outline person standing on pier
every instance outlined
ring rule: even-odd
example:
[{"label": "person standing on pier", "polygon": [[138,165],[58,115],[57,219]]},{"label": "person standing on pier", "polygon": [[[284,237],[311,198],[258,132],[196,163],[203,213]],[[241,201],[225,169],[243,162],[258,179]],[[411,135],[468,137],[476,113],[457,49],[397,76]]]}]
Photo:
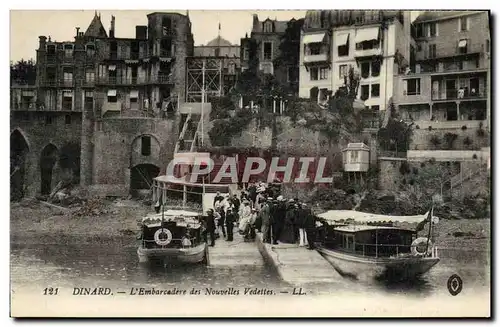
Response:
[{"label": "person standing on pier", "polygon": [[308,245],[307,241],[307,237],[305,228],[306,222],[307,217],[306,216],[307,214],[305,206],[307,206],[303,203],[298,203],[297,215],[296,224],[297,227],[299,232],[299,246],[303,247]]},{"label": "person standing on pier", "polygon": [[304,222],[306,234],[306,239],[308,243],[308,249],[312,250],[315,248],[316,234],[316,221],[315,216],[311,209],[311,208],[308,207],[304,205],[303,206],[305,214]]},{"label": "person standing on pier", "polygon": [[278,196],[277,201],[275,208],[273,217],[272,230],[272,238],[273,244],[277,244],[280,239],[282,232],[285,220],[286,212],[286,205],[284,197],[282,195]]},{"label": "person standing on pier", "polygon": [[271,243],[270,236],[270,225],[271,221],[270,212],[270,203],[272,200],[272,198],[268,198],[266,202],[265,201],[261,209],[260,214],[262,222],[262,229],[261,227],[263,238],[263,242],[266,243]]},{"label": "person standing on pier", "polygon": [[235,214],[231,208],[228,208],[226,214],[226,219],[227,237],[227,241],[233,241],[233,235],[234,225],[236,218],[235,219]]},{"label": "person standing on pier", "polygon": [[210,236],[210,240],[211,240],[210,246],[215,246],[215,228],[216,230],[215,221],[214,210],[210,208],[207,212],[207,217],[206,215],[204,223],[205,227],[204,236],[205,242],[209,243],[208,242],[207,236]]},{"label": "person standing on pier", "polygon": [[294,199],[290,199],[287,206],[285,219],[284,226],[282,233],[281,238],[284,243],[295,244],[297,239],[295,225],[296,214],[297,212]]}]

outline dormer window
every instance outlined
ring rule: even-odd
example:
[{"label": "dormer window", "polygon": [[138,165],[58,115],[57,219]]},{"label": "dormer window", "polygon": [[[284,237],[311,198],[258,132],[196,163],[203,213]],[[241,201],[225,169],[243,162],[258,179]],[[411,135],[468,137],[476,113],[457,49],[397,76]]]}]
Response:
[{"label": "dormer window", "polygon": [[264,22],[264,29],[263,27],[264,33],[272,33],[273,31],[273,23],[271,21],[268,21]]},{"label": "dormer window", "polygon": [[73,56],[73,45],[71,44],[65,44],[64,47],[65,57],[70,58]]},{"label": "dormer window", "polygon": [[51,45],[47,45],[47,54],[50,55],[54,55],[56,52],[56,46],[52,44]]},{"label": "dormer window", "polygon": [[87,44],[86,47],[86,52],[87,56],[91,57],[94,56],[95,52],[95,45],[93,44]]}]

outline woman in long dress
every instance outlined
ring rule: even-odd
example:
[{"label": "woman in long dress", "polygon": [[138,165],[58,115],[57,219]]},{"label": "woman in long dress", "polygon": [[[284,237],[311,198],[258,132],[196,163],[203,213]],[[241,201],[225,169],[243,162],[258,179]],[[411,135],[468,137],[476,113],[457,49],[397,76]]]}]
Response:
[{"label": "woman in long dress", "polygon": [[295,204],[293,200],[289,200],[288,207],[286,211],[285,221],[284,223],[283,230],[280,236],[280,241],[283,243],[295,244],[297,239],[297,232],[295,226],[297,213],[297,209]]}]

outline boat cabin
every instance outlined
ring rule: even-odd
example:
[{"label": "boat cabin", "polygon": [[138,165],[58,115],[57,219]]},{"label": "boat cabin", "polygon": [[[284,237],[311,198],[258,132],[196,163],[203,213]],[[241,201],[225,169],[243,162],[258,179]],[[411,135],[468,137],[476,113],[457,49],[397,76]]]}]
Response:
[{"label": "boat cabin", "polygon": [[415,231],[393,227],[361,225],[345,225],[333,227],[325,236],[325,246],[330,249],[355,255],[375,257],[384,257],[397,256],[401,254],[406,254],[411,252],[411,245],[415,237]]}]

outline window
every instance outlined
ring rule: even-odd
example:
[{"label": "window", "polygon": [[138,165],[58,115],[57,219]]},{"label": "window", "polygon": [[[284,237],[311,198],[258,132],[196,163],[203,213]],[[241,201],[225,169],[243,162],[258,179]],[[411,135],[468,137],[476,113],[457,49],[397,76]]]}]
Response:
[{"label": "window", "polygon": [[339,46],[338,49],[338,56],[340,57],[344,56],[348,56],[349,54],[349,49],[348,44],[347,44],[343,46]]},{"label": "window", "polygon": [[162,20],[162,32],[164,36],[169,35],[172,29],[172,21],[170,17],[163,17]]},{"label": "window", "polygon": [[468,43],[466,39],[461,39],[458,44],[458,50],[460,54],[466,54],[467,52],[467,43]]},{"label": "window", "polygon": [[459,18],[459,32],[466,31],[468,30],[468,17],[463,17]]},{"label": "window", "polygon": [[420,93],[420,79],[409,79],[405,81],[406,85],[406,95],[419,95]]},{"label": "window", "polygon": [[93,91],[85,91],[84,104],[84,108],[88,110],[93,110]]},{"label": "window", "polygon": [[329,93],[328,89],[324,88],[323,88],[319,90],[319,103],[325,103],[328,99],[328,93]]},{"label": "window", "polygon": [[65,124],[67,125],[71,124],[71,115],[65,115]]},{"label": "window", "polygon": [[437,23],[429,23],[428,25],[429,33],[429,37],[433,37],[437,36]]},{"label": "window", "polygon": [[273,26],[272,22],[268,21],[264,23],[264,33],[272,33],[273,31]]},{"label": "window", "polygon": [[95,80],[95,71],[94,73],[93,69],[87,69],[86,72],[86,76],[85,81],[88,83],[93,83]]},{"label": "window", "polygon": [[69,44],[65,44],[64,47],[65,56],[66,58],[70,58],[73,57],[73,45]]},{"label": "window", "polygon": [[319,73],[320,77],[319,78],[320,80],[324,80],[328,79],[328,68],[323,67],[319,69]]},{"label": "window", "polygon": [[248,46],[245,46],[243,52],[243,60],[248,60],[249,58],[249,50]]},{"label": "window", "polygon": [[234,63],[229,63],[228,68],[228,74],[233,75],[236,73],[236,64]]},{"label": "window", "polygon": [[339,68],[339,79],[344,79],[345,75],[346,77],[348,73],[348,65],[340,65]]},{"label": "window", "polygon": [[64,84],[69,84],[71,85],[73,81],[73,73],[71,68],[65,67],[63,70],[63,78]]},{"label": "window", "polygon": [[361,94],[360,99],[364,101],[368,99],[369,97],[369,85],[362,85],[361,88]]},{"label": "window", "polygon": [[68,91],[63,91],[62,104],[62,109],[67,111],[71,111],[73,106],[73,92],[70,90],[66,90]]},{"label": "window", "polygon": [[379,97],[380,95],[380,84],[372,84],[371,87],[371,97]]},{"label": "window", "polygon": [[116,103],[117,101],[117,94],[116,90],[109,90],[108,93],[107,98],[107,102],[110,103]]},{"label": "window", "polygon": [[322,44],[320,43],[310,43],[308,47],[309,51],[309,55],[317,55],[321,54],[321,50]]},{"label": "window", "polygon": [[263,56],[264,60],[271,60],[272,58],[272,42],[264,42],[263,49]]},{"label": "window", "polygon": [[50,55],[54,55],[56,51],[56,49],[55,45],[47,45],[47,54]]},{"label": "window", "polygon": [[317,67],[314,67],[310,68],[310,80],[313,81],[318,80],[319,78],[319,69]]},{"label": "window", "polygon": [[379,111],[380,110],[380,106],[378,105],[374,105],[370,108],[375,111]]},{"label": "window", "polygon": [[142,136],[141,139],[141,153],[143,156],[147,156],[151,155],[151,137],[149,136]]},{"label": "window", "polygon": [[380,72],[380,61],[376,60],[375,60],[371,62],[371,76],[375,77],[379,76]]},{"label": "window", "polygon": [[356,44],[356,50],[366,50],[377,49],[379,46],[379,40],[371,40],[369,41],[365,41],[357,43]]},{"label": "window", "polygon": [[87,56],[92,57],[94,56],[95,52],[95,48],[94,44],[87,44],[86,47],[86,52]]},{"label": "window", "polygon": [[364,78],[368,78],[370,74],[370,62],[364,62],[362,63],[361,64],[361,77]]},{"label": "window", "polygon": [[314,87],[310,89],[310,99],[311,99],[316,101],[318,97],[319,93],[319,89],[318,87]]},{"label": "window", "polygon": [[485,43],[485,48],[486,48],[485,50],[488,54],[490,51],[490,41],[488,38]]},{"label": "window", "polygon": [[48,113],[45,117],[45,124],[48,125],[52,124],[52,116],[49,114]]},{"label": "window", "polygon": [[422,50],[422,46],[419,42],[417,45],[417,52],[423,51]]},{"label": "window", "polygon": [[435,58],[436,56],[436,44],[430,44],[429,47],[429,58]]},{"label": "window", "polygon": [[416,24],[416,36],[417,38],[425,36],[424,35],[424,31],[423,26],[422,24],[418,24],[417,26]]}]

